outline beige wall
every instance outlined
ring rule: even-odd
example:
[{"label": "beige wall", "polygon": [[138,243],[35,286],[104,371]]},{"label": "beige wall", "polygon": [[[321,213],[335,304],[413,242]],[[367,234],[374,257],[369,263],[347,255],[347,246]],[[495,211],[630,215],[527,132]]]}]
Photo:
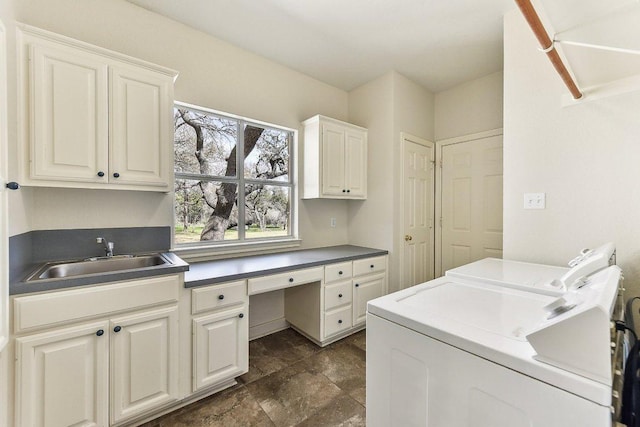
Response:
[{"label": "beige wall", "polygon": [[439,141],[445,139],[501,128],[503,124],[503,72],[499,71],[478,79],[464,83],[448,90],[440,92],[435,95],[435,139]]},{"label": "beige wall", "polygon": [[[536,40],[519,12],[515,11],[505,15],[505,34],[504,205],[504,257],[508,258],[563,265],[583,247],[592,247],[607,241],[615,241],[617,248],[617,261],[624,271],[628,293],[638,294],[640,278],[640,224],[638,220],[640,209],[640,197],[635,189],[639,180],[640,160],[640,91],[563,107],[561,101],[567,91],[545,56],[538,51]],[[525,192],[546,192],[546,210],[523,210],[523,196]]]},{"label": "beige wall", "polygon": [[[13,19],[19,21],[178,70],[180,74],[175,86],[175,99],[300,130],[300,121],[318,113],[344,120],[348,119],[348,96],[346,92],[199,32],[121,0],[99,1],[51,0],[11,1],[4,2],[0,15],[13,33]],[[11,197],[11,236],[33,229],[88,228],[126,226],[172,225],[172,196],[141,192],[73,190],[66,189],[26,188]],[[299,205],[299,229],[305,248],[347,243],[347,203],[338,201],[302,201]],[[10,99],[13,118],[11,132],[15,136],[15,92]],[[16,144],[11,144],[11,164],[16,165]],[[336,228],[331,228],[328,221],[332,216],[338,219]],[[13,73],[15,79],[15,59],[11,58]],[[10,52],[16,53],[11,45]],[[10,43],[14,43],[13,34]]]},{"label": "beige wall", "polygon": [[349,244],[375,247],[389,250],[389,287],[392,291],[398,289],[400,276],[398,231],[402,221],[397,208],[400,196],[400,171],[401,147],[400,132],[406,132],[427,139],[433,139],[433,94],[396,72],[389,72],[381,77],[358,88],[349,93],[349,117],[352,122],[368,128],[368,197],[366,201],[351,201],[349,207]]}]

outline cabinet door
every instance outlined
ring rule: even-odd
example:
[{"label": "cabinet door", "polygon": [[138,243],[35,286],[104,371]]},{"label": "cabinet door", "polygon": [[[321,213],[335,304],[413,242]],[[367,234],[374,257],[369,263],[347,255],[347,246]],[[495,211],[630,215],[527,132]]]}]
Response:
[{"label": "cabinet door", "polygon": [[322,126],[322,195],[335,195],[346,196],[345,175],[345,133],[342,127],[325,122]]},{"label": "cabinet door", "polygon": [[169,172],[173,167],[171,163],[172,137],[172,92],[173,82],[171,77],[139,68],[120,66],[112,66],[110,70],[111,88],[110,110],[111,124],[109,182],[116,183],[144,185],[165,187],[169,186]]},{"label": "cabinet door", "polygon": [[353,327],[357,326],[365,322],[366,316],[367,302],[382,295],[384,291],[386,277],[383,273],[379,275],[365,276],[361,278],[354,278],[353,297]]},{"label": "cabinet door", "polygon": [[100,170],[106,174],[108,162],[108,108],[107,65],[98,56],[75,50],[38,45],[30,45],[30,66],[31,78],[29,88],[31,107],[31,138],[30,151],[31,166],[30,175],[32,179],[93,182],[106,182],[107,178],[98,176]]},{"label": "cabinet door", "polygon": [[246,306],[233,310],[229,310],[199,318],[193,319],[193,392],[238,376],[248,371],[248,319]]},{"label": "cabinet door", "polygon": [[66,328],[16,339],[16,425],[33,427],[38,426],[108,426],[108,322],[99,322],[80,327]]},{"label": "cabinet door", "polygon": [[179,399],[178,380],[178,311],[177,305],[162,309],[152,310],[111,320],[110,324],[111,344],[111,422],[115,423]]},{"label": "cabinet door", "polygon": [[349,198],[366,198],[367,168],[367,138],[366,133],[353,130],[347,130],[345,136],[345,162],[346,186]]}]

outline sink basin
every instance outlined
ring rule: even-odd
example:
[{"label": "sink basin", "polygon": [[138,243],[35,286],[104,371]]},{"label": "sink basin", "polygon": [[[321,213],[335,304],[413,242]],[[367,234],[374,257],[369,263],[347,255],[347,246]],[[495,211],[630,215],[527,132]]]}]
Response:
[{"label": "sink basin", "polygon": [[92,258],[80,261],[47,263],[26,279],[27,282],[35,280],[72,277],[104,273],[108,273],[126,270],[137,269],[157,266],[172,265],[172,263],[161,254],[133,256],[130,255],[96,258]]}]

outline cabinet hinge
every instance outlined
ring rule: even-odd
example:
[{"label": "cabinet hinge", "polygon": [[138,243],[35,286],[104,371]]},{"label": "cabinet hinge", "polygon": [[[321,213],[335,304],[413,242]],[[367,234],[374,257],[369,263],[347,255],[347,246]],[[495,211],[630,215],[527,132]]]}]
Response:
[{"label": "cabinet hinge", "polygon": [[439,160],[439,167],[442,168],[443,168],[443,160],[441,160],[443,159]]},{"label": "cabinet hinge", "polygon": [[440,217],[439,220],[439,227],[442,228],[443,221],[443,217]]}]

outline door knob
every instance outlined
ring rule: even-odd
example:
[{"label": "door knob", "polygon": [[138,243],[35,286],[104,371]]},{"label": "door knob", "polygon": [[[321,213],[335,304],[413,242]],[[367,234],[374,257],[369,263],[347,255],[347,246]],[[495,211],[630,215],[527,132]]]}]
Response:
[{"label": "door knob", "polygon": [[412,240],[412,236],[410,235],[405,235],[404,240],[406,241],[410,241]]}]

